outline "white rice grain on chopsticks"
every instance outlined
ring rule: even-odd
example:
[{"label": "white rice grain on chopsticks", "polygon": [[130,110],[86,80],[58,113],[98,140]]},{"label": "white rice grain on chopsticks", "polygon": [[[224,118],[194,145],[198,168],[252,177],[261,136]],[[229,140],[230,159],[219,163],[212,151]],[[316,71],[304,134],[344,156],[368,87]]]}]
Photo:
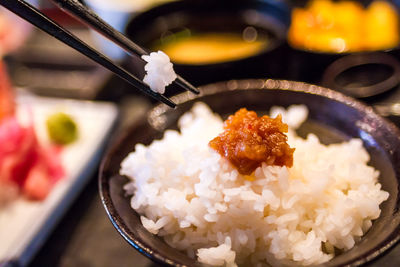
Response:
[{"label": "white rice grain on chopsticks", "polygon": [[166,86],[172,83],[177,77],[177,76],[173,69],[173,65],[170,61],[169,57],[162,51],[153,52],[148,55],[143,55],[142,59],[146,61],[147,63],[145,67],[146,74],[143,80],[146,84],[148,84],[153,91],[162,94],[164,94]]}]

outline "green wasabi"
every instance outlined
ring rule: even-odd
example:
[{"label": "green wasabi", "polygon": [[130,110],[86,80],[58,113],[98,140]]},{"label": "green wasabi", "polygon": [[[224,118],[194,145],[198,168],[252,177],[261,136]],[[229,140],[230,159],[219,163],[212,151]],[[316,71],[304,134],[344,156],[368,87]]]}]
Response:
[{"label": "green wasabi", "polygon": [[78,128],[74,120],[68,115],[62,112],[58,112],[49,116],[46,123],[48,134],[52,142],[62,145],[66,145],[71,143],[75,141],[78,137]]}]

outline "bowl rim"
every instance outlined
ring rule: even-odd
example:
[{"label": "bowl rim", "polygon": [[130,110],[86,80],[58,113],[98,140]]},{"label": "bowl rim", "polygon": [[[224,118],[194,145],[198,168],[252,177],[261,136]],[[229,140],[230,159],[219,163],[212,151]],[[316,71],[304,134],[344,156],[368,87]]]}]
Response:
[{"label": "bowl rim", "polygon": [[[400,43],[397,45],[393,47],[389,48],[372,50],[351,51],[336,52],[315,50],[303,48],[301,47],[297,47],[290,42],[289,38],[287,38],[287,41],[288,45],[292,51],[301,52],[301,53],[310,54],[321,56],[339,56],[356,55],[360,54],[377,52],[384,53],[391,53],[391,52],[400,50]],[[400,12],[399,15],[400,17]]]},{"label": "bowl rim", "polygon": [[[322,76],[322,84],[336,90],[341,91],[356,98],[365,98],[381,94],[397,87],[400,82],[400,61],[393,56],[389,54],[381,52],[373,52],[369,53],[349,54],[338,59],[331,63],[325,70]],[[336,80],[339,76],[352,68],[364,66],[370,64],[374,64],[382,66],[389,67],[392,71],[391,75],[383,80],[370,85],[366,85],[350,88],[340,85]]]},{"label": "bowl rim", "polygon": [[[393,123],[381,116],[377,114],[373,108],[351,97],[324,87],[303,82],[285,80],[265,79],[246,79],[242,80],[234,80],[218,82],[206,85],[200,87],[200,95],[194,95],[187,91],[171,98],[178,105],[197,98],[214,94],[226,91],[265,90],[279,90],[297,92],[321,96],[344,104],[365,113],[365,115],[382,122],[387,129],[396,137],[400,140],[400,129]],[[176,262],[161,254],[153,250],[151,246],[147,244],[133,234],[118,213],[112,202],[108,180],[112,174],[105,170],[110,161],[110,157],[127,138],[129,134],[140,122],[132,124],[130,129],[117,138],[115,142],[107,150],[101,162],[98,175],[98,186],[101,202],[112,224],[124,239],[137,250],[155,262],[170,266],[187,266]],[[371,253],[366,255],[362,254],[341,266],[359,266],[368,262],[375,260],[386,253],[400,241],[400,223],[378,246],[373,248]],[[171,108],[163,104],[159,104],[151,109],[148,116],[158,116]],[[399,181],[399,175],[395,176]]]}]

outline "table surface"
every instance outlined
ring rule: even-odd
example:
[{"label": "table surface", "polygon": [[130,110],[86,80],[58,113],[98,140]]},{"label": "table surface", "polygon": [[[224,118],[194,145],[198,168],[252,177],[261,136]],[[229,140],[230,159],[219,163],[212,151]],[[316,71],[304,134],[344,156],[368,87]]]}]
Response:
[{"label": "table surface", "polygon": [[[102,205],[98,192],[97,173],[89,180],[89,182],[72,205],[61,219],[59,223],[37,254],[32,260],[29,267],[45,266],[62,267],[66,266],[83,267],[111,267],[115,266],[122,267],[126,266],[151,267],[161,266],[152,262],[129,245],[119,234],[113,226],[106,213]],[[148,100],[135,94],[134,96],[126,97],[120,102],[121,112],[121,121],[115,135],[124,130],[130,124],[145,114],[151,105]],[[399,244],[382,257],[366,266],[372,267],[385,266],[400,266],[400,244]],[[400,90],[391,93],[389,102],[400,102]],[[120,95],[124,95],[119,88],[123,88],[126,84],[120,87],[113,87],[111,94]],[[109,94],[106,96],[100,96],[99,99],[104,100],[113,100],[114,96]],[[397,122],[400,123],[399,117]]]},{"label": "table surface", "polygon": [[[79,267],[111,267],[115,266],[122,267],[126,266],[149,267],[155,267],[160,265],[152,262],[129,245],[119,234],[113,226],[106,213],[102,205],[98,192],[97,173],[96,173],[68,211],[31,263],[29,267],[43,266],[64,267],[70,266]],[[116,134],[124,130],[131,123],[143,115],[150,106],[147,101],[139,97],[126,98],[121,105],[121,122]],[[399,244],[382,257],[366,266],[370,267],[391,266],[400,266],[400,244]]]}]

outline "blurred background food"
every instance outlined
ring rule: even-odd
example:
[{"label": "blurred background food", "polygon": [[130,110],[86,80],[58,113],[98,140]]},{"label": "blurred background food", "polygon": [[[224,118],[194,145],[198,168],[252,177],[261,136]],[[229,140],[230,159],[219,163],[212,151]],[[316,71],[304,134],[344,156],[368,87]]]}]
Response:
[{"label": "blurred background food", "polygon": [[[193,84],[200,85],[212,82],[236,78],[271,76],[278,77],[284,73],[286,57],[286,33],[290,23],[290,7],[285,1],[244,1],[236,0],[227,5],[225,1],[193,1],[176,1],[160,5],[135,16],[128,22],[126,33],[130,38],[150,51],[160,49],[167,53],[175,65],[175,70]],[[143,63],[132,58],[130,66],[139,77],[143,75]]]},{"label": "blurred background food", "polygon": [[58,150],[54,147],[43,144],[38,141],[34,127],[31,111],[27,110],[24,112],[27,119],[26,121],[19,119],[16,112],[15,93],[8,80],[4,64],[0,63],[0,142],[3,146],[0,146],[0,192],[2,192],[0,199],[0,207],[6,205],[10,201],[16,198],[19,193],[30,199],[37,200],[44,200],[56,182],[64,176],[64,170],[60,158]]},{"label": "blurred background food", "polygon": [[[163,50],[172,58],[176,72],[197,86],[218,81],[245,78],[279,78],[322,84],[326,71],[338,65],[337,60],[347,56],[368,57],[368,53],[379,51],[387,56],[383,61],[362,60],[368,65],[358,65],[353,62],[344,63],[345,73],[329,80],[339,84],[352,90],[359,90],[357,84],[373,87],[390,79],[390,86],[361,100],[368,104],[389,112],[384,114],[398,125],[398,107],[400,100],[399,79],[393,78],[398,71],[397,64],[378,65],[389,57],[391,62],[400,60],[399,39],[399,1],[367,0],[191,0],[81,0],[105,20],[149,51]],[[0,146],[0,203],[5,203],[12,199],[28,196],[45,201],[53,186],[64,183],[63,179],[56,178],[48,180],[37,174],[35,164],[26,164],[29,150],[37,157],[38,166],[46,165],[47,159],[56,161],[60,154],[79,162],[86,158],[96,169],[105,144],[110,141],[107,134],[116,122],[114,107],[118,107],[120,117],[114,134],[119,135],[130,125],[142,119],[154,102],[142,96],[136,89],[80,54],[30,25],[4,9],[0,9],[0,141],[14,142],[14,152],[18,153],[18,163],[26,172],[18,178],[4,178],[4,159],[13,153],[4,151],[5,146]],[[67,213],[37,256],[33,257],[34,252],[17,263],[22,265],[37,266],[124,266],[131,262],[137,262],[139,266],[151,266],[150,262],[138,255],[127,245],[123,247],[120,238],[110,224],[97,198],[96,175],[88,171],[83,173],[84,180],[60,199],[68,199],[59,214]],[[61,11],[48,0],[30,0],[32,4],[76,35],[140,77],[144,76],[144,63],[136,57],[130,57],[119,48]],[[34,131],[21,122],[17,116],[21,92],[43,97],[68,103],[50,108],[39,115],[43,124]],[[372,266],[399,266],[400,247],[396,247],[392,252]],[[114,108],[97,109],[98,101],[112,102]],[[24,153],[20,153],[24,137],[32,141]],[[90,128],[103,133],[91,140]],[[93,154],[83,154],[83,142]],[[83,114],[89,113],[83,123],[76,114]],[[41,241],[34,245],[38,250],[47,236],[43,235]],[[172,87],[167,89],[167,94],[172,95],[178,91]],[[61,161],[63,169],[71,170],[71,166]],[[27,173],[32,169],[33,179],[29,182]],[[7,130],[12,125],[16,130],[14,135]],[[25,121],[31,112],[24,109]],[[77,108],[70,99],[82,104]],[[76,197],[80,198],[68,209]],[[106,114],[110,116],[109,122],[105,120]],[[90,113],[101,114],[101,118]],[[43,185],[36,188],[35,183]]]},{"label": "blurred background food", "polygon": [[399,45],[399,21],[398,12],[395,6],[387,1],[376,0],[365,7],[361,2],[351,1],[313,0],[308,2],[306,6],[302,8],[295,8],[292,12],[292,21],[288,36],[288,41],[293,47],[303,49],[322,52],[330,52],[335,53],[352,52],[369,51],[390,49]]},{"label": "blurred background food", "polygon": [[160,38],[158,42],[150,46],[153,51],[161,50],[168,54],[172,61],[181,64],[207,64],[235,60],[257,54],[267,46],[268,38],[265,36],[258,37],[257,31],[251,27],[247,27],[244,31],[242,35],[233,33],[197,33],[186,30]]},{"label": "blurred background food", "polygon": [[52,114],[48,117],[46,121],[47,131],[50,138],[53,143],[61,145],[66,145],[72,143],[78,138],[79,134],[78,127],[76,123],[73,118],[69,115],[63,112],[57,112]]}]

